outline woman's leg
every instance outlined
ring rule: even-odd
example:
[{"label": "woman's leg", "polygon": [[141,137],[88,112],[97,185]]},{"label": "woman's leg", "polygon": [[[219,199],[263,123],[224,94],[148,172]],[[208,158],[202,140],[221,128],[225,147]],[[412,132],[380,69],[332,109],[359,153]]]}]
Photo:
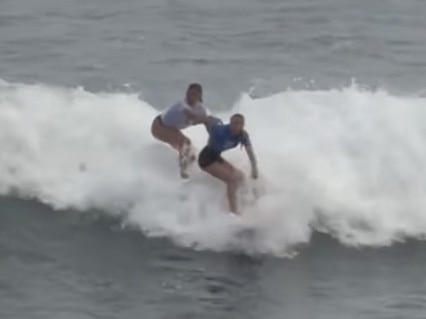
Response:
[{"label": "woman's leg", "polygon": [[239,184],[241,180],[242,173],[241,173],[233,166],[228,162],[222,159],[221,161],[217,161],[205,167],[202,167],[202,169],[211,175],[221,180],[226,184],[227,190],[227,194],[229,206],[230,211],[235,214],[239,214],[237,206],[237,200],[236,195]]},{"label": "woman's leg", "polygon": [[151,132],[154,137],[163,142],[169,144],[173,148],[177,150],[179,154],[179,164],[181,176],[183,178],[187,178],[189,177],[186,171],[186,169],[189,163],[195,160],[195,156],[191,157],[191,143],[189,139],[179,130],[167,127],[162,124],[160,117],[156,117],[153,122],[151,128]]},{"label": "woman's leg", "polygon": [[189,175],[185,172],[189,164],[195,161],[196,157],[193,151],[192,150],[191,144],[189,139],[182,144],[182,145],[180,149],[178,150],[179,154],[179,166],[181,170],[181,174],[182,178],[187,178],[188,176]]},{"label": "woman's leg", "polygon": [[185,142],[189,142],[189,139],[180,131],[176,129],[163,125],[159,116],[157,116],[154,120],[151,127],[151,132],[154,137],[159,140],[170,145],[172,147],[177,150],[181,149]]},{"label": "woman's leg", "polygon": [[242,180],[243,180],[243,173],[236,168],[231,164],[225,160],[223,158],[221,164],[226,167],[231,177],[229,182],[226,185],[227,189],[227,193],[230,209],[230,211],[236,214],[242,213],[238,211],[237,198],[237,192]]}]

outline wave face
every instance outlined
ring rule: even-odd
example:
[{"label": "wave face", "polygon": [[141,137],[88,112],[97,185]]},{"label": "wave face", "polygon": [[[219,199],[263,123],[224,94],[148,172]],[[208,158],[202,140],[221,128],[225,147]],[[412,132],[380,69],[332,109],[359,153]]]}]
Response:
[{"label": "wave face", "polygon": [[[33,85],[2,83],[0,87],[0,143],[2,150],[0,161],[0,191],[2,195],[17,194],[22,197],[34,198],[57,209],[68,208],[83,210],[100,209],[106,213],[120,216],[125,224],[138,227],[148,236],[166,236],[180,245],[219,251],[241,249],[247,251],[277,255],[291,252],[292,248],[309,242],[313,231],[327,232],[345,245],[385,246],[407,238],[423,238],[426,233],[426,111],[424,98],[393,96],[384,91],[372,92],[353,87],[327,91],[285,91],[265,98],[253,99],[245,93],[229,112],[218,114],[226,119],[235,109],[246,114],[248,127],[259,161],[261,179],[247,186],[243,197],[245,218],[241,221],[226,214],[225,186],[193,166],[190,181],[184,182],[178,176],[176,154],[168,147],[154,140],[150,134],[151,121],[158,112],[146,102],[139,100],[136,94],[91,93],[83,90]],[[249,165],[245,153],[237,148],[224,156],[248,173]],[[199,150],[208,138],[203,127],[195,127],[185,131]],[[245,226],[255,228],[254,233],[240,233]],[[250,191],[254,188],[260,197],[256,201]]]}]

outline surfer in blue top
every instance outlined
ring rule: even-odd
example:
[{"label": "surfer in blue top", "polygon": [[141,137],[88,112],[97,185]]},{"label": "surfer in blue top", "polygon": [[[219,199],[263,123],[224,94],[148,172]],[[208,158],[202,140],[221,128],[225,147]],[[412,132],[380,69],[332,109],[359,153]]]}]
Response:
[{"label": "surfer in blue top", "polygon": [[235,214],[239,214],[237,206],[236,193],[239,185],[242,180],[243,176],[242,172],[240,171],[227,161],[221,157],[221,153],[225,151],[236,147],[240,145],[244,146],[250,160],[251,166],[251,177],[257,180],[258,174],[256,159],[250,140],[248,133],[244,129],[245,119],[243,115],[239,114],[235,114],[231,116],[229,124],[223,124],[221,120],[210,116],[205,124],[209,135],[209,139],[208,143],[199,154],[198,162],[201,169],[224,182],[227,187],[227,193],[230,211]]}]

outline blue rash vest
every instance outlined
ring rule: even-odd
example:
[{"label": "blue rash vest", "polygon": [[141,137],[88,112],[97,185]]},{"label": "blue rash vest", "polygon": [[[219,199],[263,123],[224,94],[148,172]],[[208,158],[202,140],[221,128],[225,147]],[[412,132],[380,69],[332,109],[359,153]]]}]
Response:
[{"label": "blue rash vest", "polygon": [[240,144],[246,146],[250,146],[251,144],[248,134],[244,131],[241,135],[233,135],[229,124],[225,125],[219,120],[209,128],[209,136],[210,136],[208,144],[208,148],[209,148],[218,153],[222,153],[224,151],[234,148]]}]

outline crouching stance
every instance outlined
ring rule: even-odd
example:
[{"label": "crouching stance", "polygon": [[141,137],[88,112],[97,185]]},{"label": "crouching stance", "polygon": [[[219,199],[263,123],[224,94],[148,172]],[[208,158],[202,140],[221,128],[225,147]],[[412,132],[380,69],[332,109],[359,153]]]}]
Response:
[{"label": "crouching stance", "polygon": [[240,144],[244,146],[250,160],[251,166],[251,175],[255,180],[258,176],[258,172],[255,155],[248,134],[244,129],[245,120],[243,115],[239,114],[234,114],[230,119],[230,124],[224,124],[218,119],[213,117],[209,117],[206,122],[206,127],[209,133],[209,139],[208,143],[199,154],[198,162],[201,169],[206,172],[222,181],[226,184],[228,201],[230,211],[235,214],[239,214],[236,195],[239,186],[243,178],[243,173],[227,161],[221,157],[221,153],[225,151],[236,147]]},{"label": "crouching stance", "polygon": [[195,83],[188,86],[186,94],[186,98],[182,101],[177,102],[155,118],[152,123],[151,130],[152,135],[157,139],[168,144],[173,148],[177,150],[179,154],[179,160],[180,174],[182,178],[188,178],[187,168],[188,164],[196,159],[195,154],[191,154],[191,140],[183,134],[182,130],[190,126],[204,123],[206,118],[206,111],[202,104],[202,89],[201,85]]}]

